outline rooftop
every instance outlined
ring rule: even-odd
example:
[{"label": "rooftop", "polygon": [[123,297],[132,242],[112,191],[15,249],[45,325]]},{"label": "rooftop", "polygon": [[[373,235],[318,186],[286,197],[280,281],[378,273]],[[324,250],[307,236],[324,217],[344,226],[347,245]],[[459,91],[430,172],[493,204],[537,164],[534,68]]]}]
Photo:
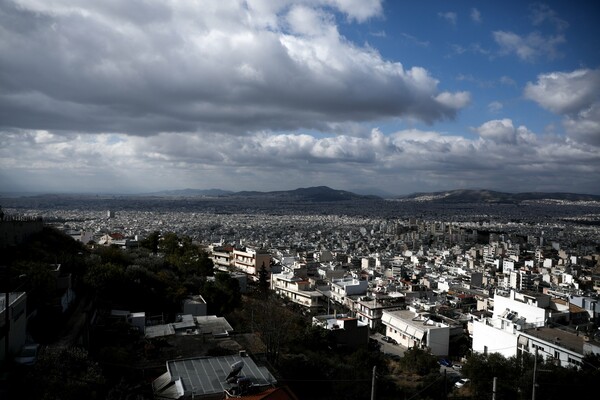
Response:
[{"label": "rooftop", "polygon": [[259,366],[249,357],[244,357],[236,355],[217,357],[204,357],[167,361],[167,373],[162,375],[153,382],[153,388],[156,396],[175,399],[184,395],[194,395],[201,396],[218,394],[231,389],[233,385],[227,382],[227,378],[232,370],[232,365],[241,361],[243,365],[239,376],[249,378],[254,386],[270,386],[275,384],[276,380],[266,367]]},{"label": "rooftop", "polygon": [[584,335],[570,332],[559,328],[543,327],[534,329],[530,329],[523,331],[528,335],[544,341],[558,345],[564,348],[575,352],[579,354],[583,354],[584,342],[585,342]]}]

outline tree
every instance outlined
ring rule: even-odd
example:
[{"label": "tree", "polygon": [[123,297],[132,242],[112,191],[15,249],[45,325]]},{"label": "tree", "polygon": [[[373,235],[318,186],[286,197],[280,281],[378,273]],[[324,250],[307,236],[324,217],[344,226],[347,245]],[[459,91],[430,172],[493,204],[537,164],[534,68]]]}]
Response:
[{"label": "tree", "polygon": [[200,251],[200,254],[198,258],[198,272],[201,277],[214,276],[214,264],[213,260],[209,257],[208,253],[204,251]]},{"label": "tree", "polygon": [[437,358],[428,351],[415,347],[413,347],[408,349],[400,360],[400,364],[403,370],[408,372],[415,373],[422,376],[430,374],[434,371],[438,371],[439,369]]},{"label": "tree", "polygon": [[[491,353],[487,355],[476,353],[468,357],[462,371],[464,377],[471,379],[470,386],[471,393],[477,398],[490,398],[492,394],[491,382],[497,377],[496,399],[526,399],[531,398],[534,366],[534,356],[526,353],[507,358],[498,353]],[[600,371],[592,365],[586,366],[585,361],[582,369],[562,367],[556,364],[554,359],[545,360],[542,356],[538,356],[536,372],[536,398],[548,400],[581,397],[586,394],[590,387],[594,386],[600,377]]]},{"label": "tree", "polygon": [[203,297],[207,303],[208,312],[214,314],[222,316],[231,312],[241,305],[241,296],[239,282],[226,273],[220,272],[215,275],[215,279],[206,281],[201,291]]},{"label": "tree", "polygon": [[154,231],[144,239],[140,242],[140,245],[145,248],[149,250],[154,254],[158,254],[158,247],[160,239],[160,232],[158,231]]},{"label": "tree", "polygon": [[297,316],[290,310],[280,306],[273,297],[266,300],[256,300],[251,303],[249,310],[252,316],[252,324],[251,329],[259,335],[266,347],[266,356],[272,363],[277,363],[283,346],[289,343],[294,334],[292,327]]},{"label": "tree", "polygon": [[269,289],[270,287],[269,282],[269,278],[267,270],[264,262],[263,262],[260,268],[259,273],[259,277],[258,288],[261,295],[266,299],[269,297]]},{"label": "tree", "polygon": [[160,247],[161,251],[170,262],[172,258],[176,263],[177,257],[183,252],[180,239],[176,233],[168,232],[163,235],[160,242]]},{"label": "tree", "polygon": [[50,400],[59,399],[63,400],[98,399],[103,398],[105,380],[99,365],[90,359],[84,349],[76,347],[65,347],[63,348],[47,348],[41,353],[37,362],[22,385],[18,385],[18,398],[32,398],[44,400]]},{"label": "tree", "polygon": [[101,246],[95,249],[94,253],[100,257],[101,262],[106,263],[110,263],[121,266],[125,267],[131,263],[131,259],[128,253],[116,246],[110,245],[112,246]]},{"label": "tree", "polygon": [[97,292],[96,293],[100,296],[109,295],[115,292],[115,288],[123,283],[125,277],[124,273],[125,269],[121,266],[110,263],[106,263],[102,264],[96,264],[91,266],[84,277],[84,282]]}]

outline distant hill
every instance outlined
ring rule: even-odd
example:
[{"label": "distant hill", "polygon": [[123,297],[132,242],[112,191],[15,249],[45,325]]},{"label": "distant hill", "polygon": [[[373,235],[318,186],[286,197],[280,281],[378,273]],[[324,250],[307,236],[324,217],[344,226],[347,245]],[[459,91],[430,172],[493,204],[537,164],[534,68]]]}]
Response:
[{"label": "distant hill", "polygon": [[231,196],[240,197],[263,198],[302,201],[318,202],[335,201],[342,201],[364,199],[380,199],[376,196],[372,196],[360,195],[346,191],[333,189],[326,186],[320,186],[316,187],[300,188],[287,191],[274,191],[268,192],[248,191],[236,192]]},{"label": "distant hill", "polygon": [[362,199],[380,199],[376,196],[360,195],[347,191],[337,190],[324,186],[315,187],[301,188],[285,191],[272,191],[268,192],[254,191],[245,191],[235,192],[218,189],[209,189],[207,190],[193,189],[169,190],[143,194],[140,196],[163,197],[217,197],[240,198],[260,198],[272,200],[319,202],[342,201]]},{"label": "distant hill", "polygon": [[71,200],[99,199],[119,199],[130,198],[134,199],[149,198],[171,200],[190,198],[235,199],[271,200],[277,202],[329,202],[367,200],[381,200],[385,198],[390,201],[431,203],[436,204],[519,204],[526,201],[533,201],[574,202],[589,201],[600,202],[600,195],[568,193],[525,192],[519,193],[510,193],[488,190],[476,190],[466,189],[432,192],[422,192],[396,197],[358,194],[354,192],[333,189],[326,186],[317,186],[284,191],[245,191],[235,192],[219,189],[192,189],[168,190],[134,195],[100,194],[43,194],[24,196],[15,196],[0,194],[3,204],[19,198],[24,199],[36,200],[40,202],[50,202],[55,205],[60,205]]},{"label": "distant hill", "polygon": [[233,194],[233,192],[219,189],[195,189],[185,188],[187,189],[173,190],[168,190],[144,194],[144,196],[172,197],[195,197],[199,196],[212,197],[227,196]]},{"label": "distant hill", "polygon": [[396,197],[396,199],[406,201],[423,201],[439,203],[508,203],[513,204],[520,203],[524,201],[541,200],[572,201],[600,201],[600,195],[595,195],[568,193],[553,193],[535,192],[509,193],[486,190],[472,190],[463,189],[457,190],[423,193],[414,193],[409,195]]}]

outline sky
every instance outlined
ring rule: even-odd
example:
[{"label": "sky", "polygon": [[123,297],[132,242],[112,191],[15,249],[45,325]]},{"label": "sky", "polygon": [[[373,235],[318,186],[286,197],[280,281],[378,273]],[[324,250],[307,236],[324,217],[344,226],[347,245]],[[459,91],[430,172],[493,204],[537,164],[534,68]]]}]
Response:
[{"label": "sky", "polygon": [[600,2],[528,1],[256,0],[101,0],[0,0],[0,192],[140,193],[183,188],[272,191],[324,185],[354,192],[395,195],[457,189],[485,189],[513,192],[537,191],[600,194]]}]

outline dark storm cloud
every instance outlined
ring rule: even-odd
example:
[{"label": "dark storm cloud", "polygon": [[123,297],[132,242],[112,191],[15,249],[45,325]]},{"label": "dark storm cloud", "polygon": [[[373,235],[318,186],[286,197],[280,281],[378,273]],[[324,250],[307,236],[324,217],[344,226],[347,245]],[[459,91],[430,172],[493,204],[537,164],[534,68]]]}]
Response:
[{"label": "dark storm cloud", "polygon": [[[371,120],[398,116],[418,119],[428,122],[451,118],[469,102],[469,94],[440,92],[436,80],[420,67],[406,69],[400,64],[383,59],[375,50],[354,45],[338,33],[333,16],[318,8],[291,6],[266,15],[240,2],[179,3],[168,6],[161,2],[66,2],[4,1],[0,6],[0,72],[2,123],[3,128],[56,129],[89,132],[113,132],[145,134],[167,131],[210,131],[240,133],[263,129],[286,130],[301,128],[325,128],[328,123]],[[368,7],[355,16],[340,6],[340,10],[357,21],[369,16]],[[258,23],[267,17],[276,22],[275,27]],[[307,2],[315,7],[320,2]]]}]

